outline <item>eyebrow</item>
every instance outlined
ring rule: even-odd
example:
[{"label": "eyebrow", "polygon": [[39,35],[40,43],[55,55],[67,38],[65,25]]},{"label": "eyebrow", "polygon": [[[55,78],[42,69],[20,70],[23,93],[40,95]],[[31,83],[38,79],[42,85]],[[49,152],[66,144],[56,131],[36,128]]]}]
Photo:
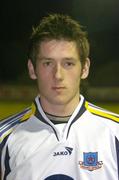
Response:
[{"label": "eyebrow", "polygon": [[53,60],[53,58],[45,57],[39,57],[36,59],[41,60]]},{"label": "eyebrow", "polygon": [[65,60],[70,60],[68,61],[77,60],[75,58],[71,57],[67,58],[69,57],[63,58]]},{"label": "eyebrow", "polygon": [[[54,58],[48,57],[42,56],[44,57],[38,57],[37,59],[41,61],[44,60],[54,60]],[[73,61],[77,61],[77,59],[73,57],[65,57],[61,59],[64,59],[62,60]]]}]

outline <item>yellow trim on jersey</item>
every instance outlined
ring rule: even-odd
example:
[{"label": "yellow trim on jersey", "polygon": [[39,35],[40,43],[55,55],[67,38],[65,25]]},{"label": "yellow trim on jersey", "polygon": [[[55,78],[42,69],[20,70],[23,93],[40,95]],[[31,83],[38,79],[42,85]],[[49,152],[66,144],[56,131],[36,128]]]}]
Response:
[{"label": "yellow trim on jersey", "polygon": [[2,142],[4,138],[10,134],[13,130],[12,128],[10,129],[0,137],[0,144]]},{"label": "yellow trim on jersey", "polygon": [[29,119],[31,115],[35,114],[36,108],[34,102],[31,106],[31,110],[24,115],[21,119],[20,121],[24,121],[28,119],[28,117]]},{"label": "yellow trim on jersey", "polygon": [[116,122],[119,122],[119,117],[116,116],[116,113],[115,115],[111,114],[111,111],[109,114],[109,112],[102,109],[99,109],[95,107],[95,108],[91,106],[90,105],[87,101],[85,104],[86,109],[87,109],[92,113],[96,115],[98,115],[112,120]]},{"label": "yellow trim on jersey", "polygon": [[36,108],[35,104],[33,102],[31,107],[32,111],[32,114],[35,114]]}]

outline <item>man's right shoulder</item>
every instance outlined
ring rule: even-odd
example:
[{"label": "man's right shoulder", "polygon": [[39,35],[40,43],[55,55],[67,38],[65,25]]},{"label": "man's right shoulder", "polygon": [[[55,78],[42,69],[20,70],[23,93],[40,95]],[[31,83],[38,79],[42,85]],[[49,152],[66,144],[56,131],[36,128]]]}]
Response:
[{"label": "man's right shoulder", "polygon": [[2,143],[4,139],[6,139],[7,136],[9,136],[16,126],[27,120],[31,115],[31,107],[24,109],[22,112],[15,114],[0,121],[0,144]]}]

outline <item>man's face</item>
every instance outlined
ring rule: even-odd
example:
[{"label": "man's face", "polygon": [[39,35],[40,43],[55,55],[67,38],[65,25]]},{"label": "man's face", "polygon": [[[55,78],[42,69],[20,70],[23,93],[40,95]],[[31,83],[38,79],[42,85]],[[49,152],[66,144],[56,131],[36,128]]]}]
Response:
[{"label": "man's face", "polygon": [[60,40],[49,40],[51,41],[46,41],[42,42],[39,48],[39,52],[36,63],[36,68],[34,68],[30,60],[28,64],[28,65],[30,77],[33,79],[37,79],[39,92],[41,100],[42,102],[42,100],[49,104],[54,105],[65,105],[69,103],[74,103],[79,100],[80,86],[80,80],[85,78],[88,76],[89,66],[89,60],[87,59],[85,64],[83,68],[81,65],[79,54],[77,48],[76,43],[72,41]]}]

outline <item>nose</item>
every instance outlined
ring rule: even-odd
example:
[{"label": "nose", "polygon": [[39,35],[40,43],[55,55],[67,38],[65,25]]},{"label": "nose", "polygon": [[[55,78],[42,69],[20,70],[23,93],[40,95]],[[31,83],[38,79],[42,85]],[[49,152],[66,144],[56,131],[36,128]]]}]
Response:
[{"label": "nose", "polygon": [[54,78],[58,80],[63,80],[63,67],[59,64],[57,64],[54,68]]}]

